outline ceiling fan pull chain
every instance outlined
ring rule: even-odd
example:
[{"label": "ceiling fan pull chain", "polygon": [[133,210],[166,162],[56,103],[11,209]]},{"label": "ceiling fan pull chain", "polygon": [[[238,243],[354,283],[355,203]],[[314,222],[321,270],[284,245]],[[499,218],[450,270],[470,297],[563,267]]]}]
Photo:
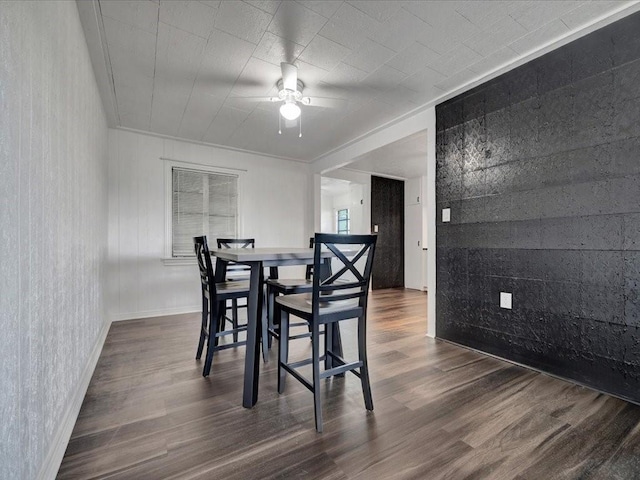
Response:
[{"label": "ceiling fan pull chain", "polygon": [[279,127],[278,133],[281,135],[282,134],[281,127],[281,120],[282,116],[278,110]]},{"label": "ceiling fan pull chain", "polygon": [[302,121],[302,115],[300,115],[299,120],[299,138],[303,137],[302,136],[302,131],[301,127]]}]

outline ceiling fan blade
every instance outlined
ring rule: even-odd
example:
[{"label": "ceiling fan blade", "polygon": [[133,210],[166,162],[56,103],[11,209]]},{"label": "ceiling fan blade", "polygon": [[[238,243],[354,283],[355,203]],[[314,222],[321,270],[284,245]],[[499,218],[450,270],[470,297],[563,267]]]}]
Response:
[{"label": "ceiling fan blade", "polygon": [[348,101],[344,99],[337,98],[321,97],[317,97],[303,97],[301,103],[307,106],[315,107],[332,108],[346,108]]},{"label": "ceiling fan blade", "polygon": [[215,73],[201,71],[198,75],[197,82],[202,83],[236,87],[258,87],[268,85],[263,79],[241,78],[231,75],[222,75]]},{"label": "ceiling fan blade", "polygon": [[281,62],[282,77],[283,81],[283,85],[284,89],[293,91],[297,91],[297,67],[291,63]]},{"label": "ceiling fan blade", "polygon": [[252,101],[261,102],[277,102],[282,100],[278,97],[274,97],[254,96],[230,96],[227,98],[231,99],[235,99]]}]

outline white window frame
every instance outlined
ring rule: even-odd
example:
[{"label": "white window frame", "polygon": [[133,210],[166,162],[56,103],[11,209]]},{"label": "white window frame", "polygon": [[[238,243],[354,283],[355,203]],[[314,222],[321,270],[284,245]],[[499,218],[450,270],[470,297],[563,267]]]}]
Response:
[{"label": "white window frame", "polygon": [[[165,193],[164,197],[165,207],[165,243],[163,263],[166,265],[189,265],[196,264],[196,257],[173,257],[173,211],[172,207],[173,197],[173,168],[177,168],[187,170],[191,170],[197,172],[236,176],[237,180],[238,199],[237,200],[237,230],[239,239],[244,237],[243,204],[243,177],[246,172],[246,170],[207,165],[162,158],[165,164]],[[216,245],[211,244],[209,248],[215,248]],[[209,238],[209,243],[213,240]]]},{"label": "white window frame", "polygon": [[347,231],[346,235],[351,233],[351,212],[349,207],[341,207],[335,209],[336,232],[338,234],[340,234],[339,227],[339,212],[346,210],[347,212]]}]

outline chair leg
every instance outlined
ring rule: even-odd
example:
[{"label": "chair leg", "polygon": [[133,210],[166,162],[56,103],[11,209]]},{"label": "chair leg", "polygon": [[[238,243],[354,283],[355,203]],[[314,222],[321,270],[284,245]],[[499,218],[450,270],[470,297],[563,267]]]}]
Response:
[{"label": "chair leg", "polygon": [[282,365],[288,363],[288,350],[289,328],[289,313],[281,309],[280,308],[281,313],[280,322],[280,333],[278,345],[278,394],[284,393],[286,372],[282,367]]},{"label": "chair leg", "polygon": [[206,330],[207,326],[208,312],[208,303],[207,299],[203,296],[202,315],[200,336],[197,351],[196,358],[198,361],[201,357],[204,346],[205,340],[207,336]]},{"label": "chair leg", "polygon": [[[238,303],[236,298],[232,299],[232,329],[237,330],[238,326]],[[233,334],[233,341],[234,343],[238,342],[238,332],[236,331]]]},{"label": "chair leg", "polygon": [[[324,337],[325,347],[325,370],[330,370],[333,366],[333,362],[331,357],[326,352],[333,352],[333,337],[332,332],[335,327],[335,323],[326,323],[325,326],[325,333]],[[311,324],[308,325],[311,326]]]},{"label": "chair leg", "polygon": [[215,316],[211,310],[209,312],[210,321],[205,364],[203,368],[203,376],[207,377],[209,375],[218,338],[216,334],[218,332],[221,319],[224,319],[224,310],[216,315]]},{"label": "chair leg", "polygon": [[275,301],[275,293],[271,287],[267,286],[267,302],[268,312],[267,316],[268,324],[268,348],[271,349],[272,345],[272,337],[271,332],[273,331],[275,323],[274,321],[276,312]]},{"label": "chair leg", "polygon": [[215,323],[216,329],[211,331],[211,325],[209,330],[210,336],[214,334],[214,339],[213,341],[215,346],[218,346],[220,337],[215,336],[215,334],[223,330],[226,324],[226,301],[222,301],[217,303],[218,318],[217,318]]},{"label": "chair leg", "polygon": [[268,341],[269,337],[268,326],[268,320],[267,316],[266,305],[264,307],[259,309],[260,314],[261,328],[261,338],[260,336],[262,347],[263,359],[264,363],[268,361],[268,356],[269,348]]},{"label": "chair leg", "polygon": [[317,321],[313,321],[312,330],[312,359],[313,379],[312,383],[313,387],[314,402],[315,424],[317,432],[322,434],[322,412],[320,390],[320,371],[319,326]]},{"label": "chair leg", "polygon": [[359,359],[362,363],[362,367],[360,369],[360,374],[364,398],[366,410],[373,410],[373,403],[369,376],[366,346],[366,318],[363,316],[358,319],[358,343]]}]

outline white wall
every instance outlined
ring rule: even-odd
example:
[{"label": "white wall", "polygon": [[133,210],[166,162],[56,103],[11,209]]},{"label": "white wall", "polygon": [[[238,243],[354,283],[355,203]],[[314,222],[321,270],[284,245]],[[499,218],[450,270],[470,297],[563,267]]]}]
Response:
[{"label": "white wall", "polygon": [[107,127],[75,2],[1,2],[0,12],[0,321],[2,336],[0,351],[0,479],[52,478],[57,471],[108,327],[105,320],[103,293],[106,264],[107,212]]},{"label": "white wall", "polygon": [[[324,173],[323,176],[337,179],[346,180],[352,183],[350,190],[351,199],[350,204],[352,218],[351,225],[351,232],[355,234],[369,234],[371,231],[371,175],[365,173],[344,169],[337,169]],[[316,204],[314,212],[316,219],[320,219],[324,213],[320,204]],[[320,183],[318,180],[316,188],[320,189]],[[316,173],[315,177],[320,177]],[[335,231],[335,227],[330,231]],[[315,164],[311,166],[315,168]]]},{"label": "white wall", "polygon": [[[256,246],[286,246],[299,247],[308,245],[308,227],[312,210],[308,193],[310,170],[307,164],[120,130],[111,129],[109,133],[109,317],[116,320],[200,310],[201,306],[198,272],[195,262],[187,265],[168,265],[162,260],[165,256],[165,169],[166,159],[203,165],[247,170],[241,173],[240,214],[242,220],[241,235],[256,238]],[[282,270],[281,277],[303,275],[303,269],[287,268]]]},{"label": "white wall", "polygon": [[334,202],[333,195],[329,192],[321,191],[321,217],[320,228],[319,232],[328,233],[336,233],[336,223],[334,215]]},{"label": "white wall", "polygon": [[[413,178],[405,181],[405,287],[415,289],[426,290],[428,281],[428,248],[428,230],[427,219],[428,211],[426,198],[427,182],[427,176]],[[426,156],[423,161],[427,162]]]},{"label": "white wall", "polygon": [[404,212],[405,216],[404,227],[404,284],[406,288],[417,289],[422,289],[423,284],[421,263],[422,255],[422,206],[419,202],[420,196],[421,180],[419,176],[418,178],[406,179],[404,191]]},{"label": "white wall", "polygon": [[365,229],[368,233],[368,226],[363,225],[364,215],[364,210],[363,197],[364,185],[352,183],[348,185],[348,191],[343,193],[322,191],[321,194],[321,231],[325,233],[337,233],[337,211],[343,209],[349,209],[350,219],[350,233],[364,233]]},{"label": "white wall", "polygon": [[[370,233],[370,224],[366,221],[364,200],[365,194],[364,196],[365,185],[356,183],[350,183],[350,190],[348,199],[350,212],[350,232],[353,234]],[[369,209],[369,217],[370,215],[370,207]]]},{"label": "white wall", "polygon": [[334,195],[333,200],[333,210],[343,209],[347,208],[347,209],[351,207],[351,196],[350,192],[347,192],[336,195]]}]

